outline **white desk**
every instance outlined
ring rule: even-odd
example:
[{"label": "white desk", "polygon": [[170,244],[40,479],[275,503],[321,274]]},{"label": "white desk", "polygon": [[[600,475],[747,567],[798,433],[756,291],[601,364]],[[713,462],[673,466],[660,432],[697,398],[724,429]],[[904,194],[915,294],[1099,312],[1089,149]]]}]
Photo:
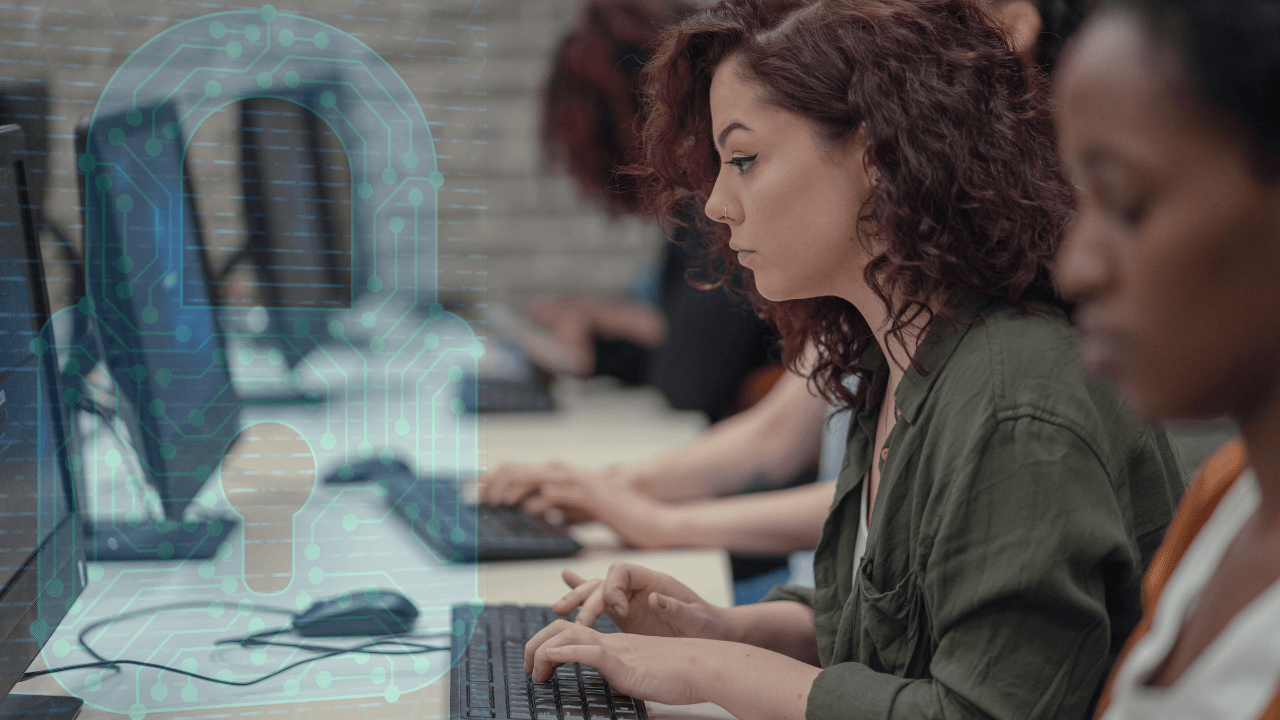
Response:
[{"label": "white desk", "polygon": [[[237,613],[237,603],[248,596],[261,604],[293,605],[309,597],[325,597],[353,586],[343,575],[364,579],[354,587],[366,587],[371,565],[387,580],[376,584],[401,590],[423,608],[419,631],[447,629],[447,603],[430,603],[431,586],[446,585],[450,593],[469,586],[488,603],[550,604],[566,592],[558,573],[566,566],[587,577],[601,575],[614,560],[636,561],[678,577],[710,602],[729,606],[732,598],[727,556],[719,551],[633,552],[597,543],[572,560],[493,563],[477,569],[436,564],[398,518],[384,524],[385,506],[370,486],[318,486],[294,519],[295,539],[309,526],[328,563],[320,574],[306,566],[313,556],[311,547],[292,547],[294,576],[285,592],[263,596],[218,581],[241,558],[243,533],[236,532],[228,557],[212,562],[109,564],[91,568],[92,583],[81,597],[81,612],[103,617],[128,607],[226,595],[217,619],[221,637],[252,633],[257,615]],[[180,718],[289,717],[298,714],[377,719],[448,717],[447,670],[436,655],[421,669],[412,662],[343,656],[296,669],[303,679],[292,686],[297,700],[281,698],[279,686],[272,692],[230,688],[172,677],[141,683],[134,669],[101,674],[90,691],[83,688],[90,671],[73,671],[58,677],[87,701],[83,718]],[[649,458],[692,438],[705,425],[696,414],[670,412],[653,392],[574,383],[560,389],[563,411],[548,416],[486,417],[480,426],[481,464],[505,461],[537,462],[554,458],[596,466]],[[156,647],[145,659],[163,664],[182,662],[164,647],[207,632],[214,613],[202,610],[156,619]],[[254,666],[239,649],[206,652],[197,663],[200,672],[216,673],[225,663],[241,676],[255,675]],[[653,720],[728,716],[713,705],[676,708],[650,703]],[[57,633],[45,649],[50,663],[64,664],[86,660],[66,631]],[[67,691],[51,676],[19,685],[16,692],[62,694]],[[128,657],[137,657],[137,636],[99,642],[104,651],[117,641],[131,647]],[[331,525],[338,517],[347,533],[314,534],[317,524]],[[316,468],[322,476],[334,463],[317,450]],[[289,420],[295,427],[307,423],[307,412],[300,409]],[[321,664],[333,679],[319,689],[317,677]],[[185,690],[196,698],[183,709],[177,699]],[[263,663],[264,669],[284,661],[272,656]],[[387,689],[398,683],[412,688],[394,693]],[[443,676],[423,687],[426,678]]]}]

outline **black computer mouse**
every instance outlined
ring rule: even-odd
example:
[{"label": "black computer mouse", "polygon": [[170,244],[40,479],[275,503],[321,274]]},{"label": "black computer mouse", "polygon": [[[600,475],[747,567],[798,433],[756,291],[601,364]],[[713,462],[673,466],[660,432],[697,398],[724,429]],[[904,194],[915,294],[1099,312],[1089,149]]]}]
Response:
[{"label": "black computer mouse", "polygon": [[393,459],[388,463],[379,458],[372,458],[354,463],[349,466],[345,465],[335,469],[324,478],[324,484],[334,484],[369,481],[384,476],[396,474],[406,474],[412,476],[412,472],[404,462],[398,459]]},{"label": "black computer mouse", "polygon": [[384,590],[370,590],[357,592],[315,602],[305,611],[294,616],[292,624],[295,632],[305,637],[372,636],[403,633],[411,630],[419,613],[413,602],[396,592]]}]

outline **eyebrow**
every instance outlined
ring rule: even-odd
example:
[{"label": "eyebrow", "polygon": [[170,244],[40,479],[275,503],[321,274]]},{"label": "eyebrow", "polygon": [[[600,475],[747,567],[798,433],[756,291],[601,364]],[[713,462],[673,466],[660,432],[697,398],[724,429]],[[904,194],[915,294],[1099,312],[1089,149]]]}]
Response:
[{"label": "eyebrow", "polygon": [[723,148],[725,141],[732,130],[740,129],[750,131],[750,128],[739,122],[731,123],[721,130],[717,137],[717,142],[720,147]]}]

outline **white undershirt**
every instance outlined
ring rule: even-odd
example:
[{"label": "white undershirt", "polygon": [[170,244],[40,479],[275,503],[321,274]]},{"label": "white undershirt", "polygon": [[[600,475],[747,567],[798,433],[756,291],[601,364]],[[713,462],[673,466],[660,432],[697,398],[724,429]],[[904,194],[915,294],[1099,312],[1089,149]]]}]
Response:
[{"label": "white undershirt", "polygon": [[1105,720],[1255,720],[1276,694],[1280,673],[1280,581],[1273,584],[1236,615],[1171,688],[1150,687],[1144,682],[1168,655],[1186,619],[1235,536],[1258,507],[1260,496],[1255,474],[1249,468],[1229,491],[1191,544],[1171,576],[1155,609],[1150,630],[1134,647],[1117,676]]},{"label": "white undershirt", "polygon": [[853,577],[855,586],[861,561],[865,554],[868,532],[868,526],[867,521],[870,478],[869,470],[862,486],[859,520],[855,543],[855,549],[853,565]]}]

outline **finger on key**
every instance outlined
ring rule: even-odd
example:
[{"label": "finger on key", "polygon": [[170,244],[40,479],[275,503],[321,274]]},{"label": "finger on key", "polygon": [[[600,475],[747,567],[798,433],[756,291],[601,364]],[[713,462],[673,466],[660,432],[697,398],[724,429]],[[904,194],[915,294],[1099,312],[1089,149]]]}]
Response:
[{"label": "finger on key", "polygon": [[559,659],[552,660],[548,655],[549,651],[565,648],[578,648],[582,646],[595,644],[594,631],[578,626],[570,626],[569,628],[546,641],[536,649],[531,674],[534,682],[545,682],[550,679],[556,667],[570,661]]},{"label": "finger on key", "polygon": [[531,673],[533,669],[534,655],[537,649],[548,640],[567,630],[576,626],[564,619],[557,619],[533,635],[524,647],[524,662],[523,667],[525,672]]},{"label": "finger on key", "polygon": [[603,598],[603,582],[599,582],[593,586],[587,598],[582,601],[575,623],[589,627],[593,627],[595,622],[605,611],[605,606]]}]

